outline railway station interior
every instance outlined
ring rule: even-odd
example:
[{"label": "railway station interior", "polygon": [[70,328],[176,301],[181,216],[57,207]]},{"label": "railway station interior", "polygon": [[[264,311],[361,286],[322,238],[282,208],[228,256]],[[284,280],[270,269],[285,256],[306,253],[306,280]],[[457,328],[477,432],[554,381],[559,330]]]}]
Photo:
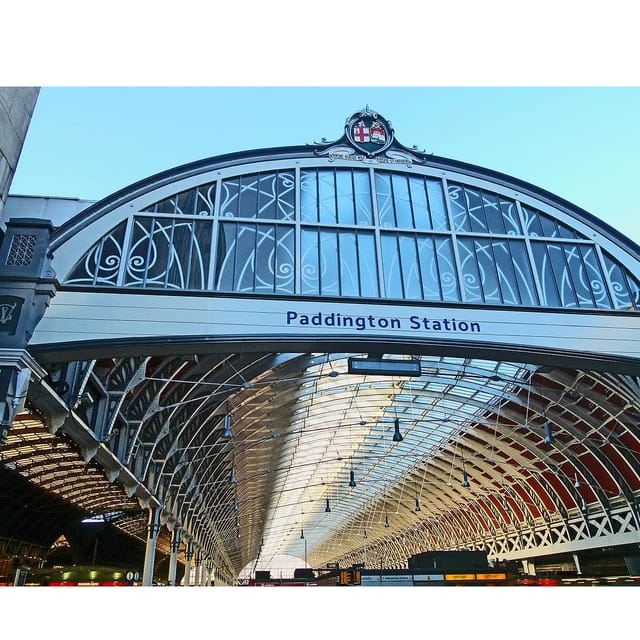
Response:
[{"label": "railway station interior", "polygon": [[[96,202],[3,192],[0,268],[0,582],[5,586],[98,585],[190,587],[329,586],[352,588],[378,585],[633,586],[640,581],[640,249],[634,242],[578,206],[515,177],[402,145],[387,117],[366,106],[337,123],[332,141],[233,153],[166,169]],[[8,114],[19,100],[28,114],[38,90],[4,89],[0,95]]]}]

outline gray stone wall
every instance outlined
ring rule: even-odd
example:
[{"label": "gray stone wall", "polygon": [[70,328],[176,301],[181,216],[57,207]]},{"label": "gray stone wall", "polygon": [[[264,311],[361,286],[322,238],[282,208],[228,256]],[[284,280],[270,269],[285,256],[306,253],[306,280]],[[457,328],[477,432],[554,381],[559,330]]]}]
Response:
[{"label": "gray stone wall", "polygon": [[3,211],[9,190],[35,106],[40,88],[28,87],[0,87],[0,220],[3,219]]}]

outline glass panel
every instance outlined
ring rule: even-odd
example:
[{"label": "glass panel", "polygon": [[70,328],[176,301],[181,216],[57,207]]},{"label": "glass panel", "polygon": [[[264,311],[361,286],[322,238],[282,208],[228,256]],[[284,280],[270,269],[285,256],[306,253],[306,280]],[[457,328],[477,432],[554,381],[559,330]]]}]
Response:
[{"label": "glass panel", "polygon": [[314,229],[302,229],[301,234],[301,293],[304,295],[318,295],[320,290],[320,283],[318,231]]},{"label": "glass panel", "polygon": [[222,181],[221,188],[220,215],[223,217],[237,217],[238,213],[239,196],[240,188],[240,178]]},{"label": "glass panel", "polygon": [[543,235],[542,227],[536,211],[525,206],[521,206],[522,210],[525,227],[525,231],[528,236],[535,237],[542,237]]},{"label": "glass panel", "polygon": [[277,196],[278,174],[260,175],[258,184],[257,203],[257,217],[261,219],[278,219]]},{"label": "glass panel", "polygon": [[275,273],[276,269],[275,258],[275,241],[276,227],[268,225],[257,225],[256,230],[256,250],[254,263],[255,275],[255,285],[254,290],[258,293],[273,293],[275,289]]},{"label": "glass panel", "polygon": [[640,287],[636,281],[630,275],[627,270],[614,260],[608,254],[604,253],[604,261],[608,276],[612,286],[612,292],[614,299],[616,308],[623,309],[640,310]]},{"label": "glass panel", "polygon": [[358,249],[361,295],[364,297],[379,297],[378,274],[374,234],[369,232],[363,232],[359,231],[357,236],[358,240]]},{"label": "glass panel", "polygon": [[292,226],[278,225],[276,228],[276,235],[277,241],[275,249],[275,292],[281,294],[290,294],[294,293],[295,285],[295,230]]},{"label": "glass panel", "polygon": [[484,302],[492,304],[500,304],[502,300],[496,269],[497,269],[496,260],[492,248],[492,242],[488,239],[478,239],[474,241],[476,257],[478,264],[483,292]]},{"label": "glass panel", "polygon": [[566,263],[562,245],[548,244],[547,249],[549,255],[559,292],[561,305],[570,308],[578,306],[575,289],[571,280],[571,275]]},{"label": "glass panel", "polygon": [[612,309],[612,304],[604,278],[596,250],[593,246],[585,245],[578,245],[582,258],[585,269],[587,284],[590,288],[597,308]]},{"label": "glass panel", "polygon": [[269,293],[294,293],[294,228],[290,226],[261,224],[235,224],[223,223],[219,240],[217,289],[223,291]]},{"label": "glass panel", "polygon": [[391,184],[391,180],[388,174],[380,172],[376,172],[375,176],[376,196],[378,209],[379,227],[395,227],[395,218],[392,195]]},{"label": "glass panel", "polygon": [[237,224],[236,248],[233,291],[238,292],[252,292],[254,289],[254,274],[257,237],[256,238],[257,229],[256,225]]},{"label": "glass panel", "polygon": [[396,225],[400,228],[414,228],[407,177],[400,174],[392,174],[392,184],[396,217]]},{"label": "glass panel", "polygon": [[468,214],[464,191],[461,186],[453,183],[449,183],[448,188],[449,198],[450,202],[454,227],[457,231],[468,232],[472,230]]},{"label": "glass panel", "polygon": [[167,228],[158,235],[157,231],[155,239],[157,245],[163,242],[169,243],[168,254],[168,264],[166,277],[158,278],[158,285],[164,279],[163,285],[169,288],[182,289],[204,289],[206,285],[206,276],[209,262],[211,235],[211,223],[185,222],[175,220],[170,235]]},{"label": "glass panel", "polygon": [[338,220],[338,224],[351,225],[355,224],[354,198],[351,171],[336,170],[336,177],[337,198]]},{"label": "glass panel", "polygon": [[103,286],[108,285],[116,285],[122,257],[124,237],[127,221],[125,220],[95,244],[73,268],[64,284],[82,284]]},{"label": "glass panel", "polygon": [[559,290],[559,285],[556,281],[550,257],[547,252],[547,245],[543,242],[532,242],[531,245],[536,270],[541,287],[542,303],[543,306],[556,307],[562,306]]},{"label": "glass panel", "polygon": [[574,239],[583,237],[570,228],[551,217],[527,207],[523,206],[522,208],[529,235],[534,236],[550,238],[559,238]]},{"label": "glass panel", "polygon": [[135,218],[134,228],[124,281],[125,286],[137,286],[185,289],[195,288],[200,289],[205,288],[205,275],[207,271],[210,251],[211,223],[199,223],[197,233],[195,221],[145,218]]},{"label": "glass panel", "polygon": [[147,208],[145,211],[156,213],[176,214],[177,196],[174,195],[162,201],[157,203],[151,207]]},{"label": "glass panel", "polygon": [[337,234],[334,230],[321,230],[320,233],[320,290],[320,295],[339,295],[339,274],[338,257]]},{"label": "glass panel", "polygon": [[257,216],[258,204],[258,195],[259,175],[253,175],[251,176],[244,176],[240,177],[239,194],[239,201],[237,213],[237,217],[250,218],[254,218]]},{"label": "glass panel", "polygon": [[222,181],[221,208],[221,216],[226,217],[235,217],[254,218],[274,220],[293,220],[295,208],[295,182],[293,173],[279,172],[247,175]]},{"label": "glass panel", "polygon": [[419,258],[420,274],[422,285],[422,298],[426,300],[435,301],[441,301],[443,298],[440,285],[440,278],[434,244],[434,238],[430,236],[417,236],[417,249]]},{"label": "glass panel", "polygon": [[320,222],[334,224],[337,222],[336,206],[336,193],[335,178],[333,170],[318,170],[319,188],[319,210],[320,214],[319,219]]},{"label": "glass panel", "polygon": [[470,221],[471,229],[473,232],[486,233],[488,229],[482,204],[481,191],[465,186],[464,189],[465,197],[465,201]]},{"label": "glass panel", "polygon": [[154,218],[135,218],[134,221],[130,247],[125,266],[125,271],[124,282],[125,286],[138,285],[144,286],[145,282],[145,277],[149,261],[156,260],[151,251],[152,245],[150,241],[154,220]]},{"label": "glass panel", "polygon": [[513,265],[516,282],[520,295],[521,304],[530,306],[534,306],[540,304],[538,298],[529,259],[524,241],[508,241],[513,261]]},{"label": "glass panel", "polygon": [[216,289],[220,291],[233,291],[233,281],[235,259],[237,223],[225,223],[220,225],[218,240],[216,268],[217,279],[216,280]]},{"label": "glass panel", "polygon": [[542,233],[543,237],[550,238],[556,238],[559,236],[556,221],[538,212],[538,218],[540,222],[542,229]]},{"label": "glass panel", "polygon": [[631,309],[640,310],[640,284],[636,278],[632,277],[627,271],[627,277],[629,289],[631,293],[631,297],[632,303]]},{"label": "glass panel", "polygon": [[196,221],[194,223],[193,245],[191,253],[191,262],[188,287],[195,290],[205,290],[208,284],[207,280],[211,255],[212,229],[212,223]]},{"label": "glass panel", "polygon": [[166,268],[162,270],[158,269],[158,273],[155,278],[147,281],[147,286],[164,286],[178,289],[187,288],[186,284],[189,280],[189,270],[191,262],[191,250],[193,243],[193,227],[191,223],[181,223],[173,220],[171,224],[163,225],[162,231],[158,229],[158,224],[154,230],[154,240],[155,244],[162,247],[167,246],[167,259]]},{"label": "glass panel", "polygon": [[195,214],[201,216],[212,216],[214,211],[215,193],[215,183],[211,183],[211,184],[198,187],[195,206]]},{"label": "glass panel", "polygon": [[443,301],[461,301],[461,296],[459,288],[452,241],[451,238],[442,238],[436,237],[435,242],[437,254],[438,269],[440,273],[440,285],[442,292],[442,297]]},{"label": "glass panel", "polygon": [[395,234],[386,233],[381,235],[382,262],[383,266],[386,295],[387,298],[403,298],[402,280],[400,262],[398,251],[397,239]]},{"label": "glass panel", "polygon": [[578,306],[585,308],[592,308],[595,306],[586,270],[582,261],[582,257],[577,246],[563,245],[565,256],[576,297]]},{"label": "glass panel", "polygon": [[301,202],[301,221],[318,222],[318,203],[317,180],[317,170],[306,170],[301,172],[300,180],[301,180],[300,192]]},{"label": "glass panel", "polygon": [[496,270],[502,296],[503,303],[513,305],[521,304],[521,298],[518,285],[519,285],[518,279],[515,273],[513,260],[510,251],[510,244],[506,241],[494,241],[492,247],[495,258]]},{"label": "glass panel", "polygon": [[424,179],[420,177],[409,176],[409,185],[411,200],[413,208],[415,227],[421,230],[431,230],[433,227],[431,220],[428,204],[427,196]]},{"label": "glass panel", "polygon": [[443,183],[439,180],[428,178],[426,180],[428,198],[431,215],[432,225],[434,230],[449,230],[449,223],[444,196]]},{"label": "glass panel", "polygon": [[493,194],[482,192],[482,199],[489,232],[497,234],[505,234],[506,230],[504,221],[497,196]]},{"label": "glass panel", "polygon": [[416,246],[416,241],[415,236],[403,235],[399,236],[400,253],[402,264],[402,271],[404,287],[405,299],[422,299],[422,290],[421,277]]},{"label": "glass panel", "polygon": [[359,279],[357,270],[358,264],[355,232],[350,232],[344,231],[339,233],[340,263],[341,295],[354,297],[360,295]]},{"label": "glass panel", "polygon": [[355,188],[356,208],[356,223],[359,225],[365,225],[369,226],[373,224],[372,202],[370,178],[368,171],[362,171],[354,170],[353,175]]},{"label": "glass panel", "polygon": [[197,190],[193,189],[182,193],[177,195],[177,205],[176,212],[180,214],[187,215],[195,215],[196,191]]},{"label": "glass panel", "polygon": [[215,192],[215,183],[209,183],[204,185],[178,193],[155,203],[143,210],[146,212],[185,215],[212,215]]},{"label": "glass panel", "polygon": [[278,172],[276,189],[278,210],[276,214],[276,219],[293,221],[295,218],[295,173]]},{"label": "glass panel", "polygon": [[460,260],[462,275],[462,281],[465,293],[465,301],[473,303],[483,303],[482,286],[482,282],[474,249],[473,240],[468,238],[463,239],[458,239],[458,249]]},{"label": "glass panel", "polygon": [[514,201],[509,201],[499,196],[499,203],[506,231],[507,234],[514,235],[522,235],[522,230],[518,215],[517,207]]}]

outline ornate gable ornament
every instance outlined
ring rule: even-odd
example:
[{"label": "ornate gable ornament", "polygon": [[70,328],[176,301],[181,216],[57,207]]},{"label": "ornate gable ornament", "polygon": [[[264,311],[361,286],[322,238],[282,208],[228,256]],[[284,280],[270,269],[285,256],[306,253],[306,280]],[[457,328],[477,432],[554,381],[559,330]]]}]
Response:
[{"label": "ornate gable ornament", "polygon": [[424,164],[425,160],[424,152],[419,152],[417,148],[409,149],[397,141],[390,121],[371,109],[367,105],[364,110],[360,110],[346,120],[344,133],[340,139],[329,143],[324,137],[321,144],[316,143],[315,154],[319,156],[328,156],[330,161],[339,159],[364,161],[368,163],[405,164],[409,166],[413,164]]},{"label": "ornate gable ornament", "polygon": [[378,114],[372,111],[366,106],[364,110],[356,113],[346,121],[345,130],[347,140],[359,151],[370,157],[380,154],[390,147],[394,139],[394,132],[390,122]]}]

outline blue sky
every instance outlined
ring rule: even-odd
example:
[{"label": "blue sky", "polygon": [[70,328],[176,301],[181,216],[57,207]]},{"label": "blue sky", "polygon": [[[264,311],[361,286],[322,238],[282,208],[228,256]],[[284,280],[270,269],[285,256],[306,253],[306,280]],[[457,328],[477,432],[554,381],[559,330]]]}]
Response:
[{"label": "blue sky", "polygon": [[546,189],[589,211],[640,244],[640,217],[635,197],[640,162],[640,87],[293,87],[271,86],[237,87],[59,87],[43,86],[12,185],[11,194],[71,197],[97,200],[137,180],[184,163],[224,153],[248,149],[311,143],[324,137],[330,140],[341,137],[346,118],[367,104],[392,122],[398,140],[403,144],[512,175]]}]

